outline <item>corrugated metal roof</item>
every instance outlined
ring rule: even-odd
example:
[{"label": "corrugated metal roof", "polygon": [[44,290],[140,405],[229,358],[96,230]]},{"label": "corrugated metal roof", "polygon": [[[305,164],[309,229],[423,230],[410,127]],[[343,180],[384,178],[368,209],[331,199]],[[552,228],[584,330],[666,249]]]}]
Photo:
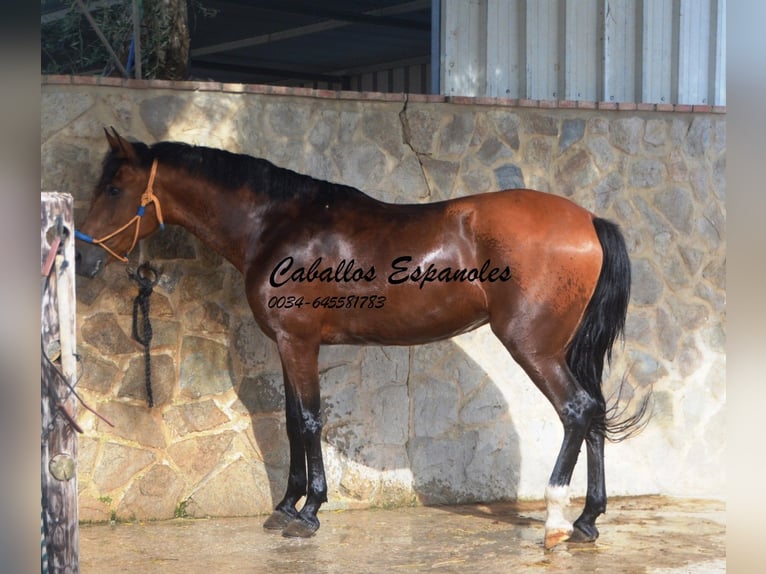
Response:
[{"label": "corrugated metal roof", "polygon": [[204,0],[204,7],[216,15],[191,22],[191,72],[193,76],[216,80],[255,83],[288,82],[292,80],[347,82],[350,76],[377,70],[396,67],[403,62],[430,62],[431,22],[431,0],[324,0],[320,2],[305,0]]}]

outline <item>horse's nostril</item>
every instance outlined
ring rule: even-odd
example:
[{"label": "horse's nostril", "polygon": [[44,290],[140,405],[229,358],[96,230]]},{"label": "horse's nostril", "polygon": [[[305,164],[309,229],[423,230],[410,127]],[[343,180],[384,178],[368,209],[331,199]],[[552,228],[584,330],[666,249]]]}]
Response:
[{"label": "horse's nostril", "polygon": [[94,278],[101,270],[104,266],[104,262],[101,257],[95,257],[94,254],[89,254],[87,250],[76,249],[74,257],[75,265],[75,271],[78,275],[90,278]]}]

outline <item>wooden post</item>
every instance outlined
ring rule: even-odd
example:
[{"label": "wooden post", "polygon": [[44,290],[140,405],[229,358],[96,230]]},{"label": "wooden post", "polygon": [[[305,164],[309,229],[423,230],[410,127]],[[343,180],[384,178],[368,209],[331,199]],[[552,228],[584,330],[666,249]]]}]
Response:
[{"label": "wooden post", "polygon": [[75,381],[76,369],[74,250],[73,202],[72,195],[52,192],[41,194],[41,257],[43,284],[41,335],[41,404],[42,416],[41,455],[43,535],[45,539],[49,571],[55,573],[79,573],[79,547],[76,464],[77,460],[76,417],[77,403],[71,389]]}]

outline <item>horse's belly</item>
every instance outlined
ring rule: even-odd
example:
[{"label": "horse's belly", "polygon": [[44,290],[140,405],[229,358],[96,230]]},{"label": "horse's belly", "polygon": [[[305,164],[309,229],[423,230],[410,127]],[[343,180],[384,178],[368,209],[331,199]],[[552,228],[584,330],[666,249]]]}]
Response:
[{"label": "horse's belly", "polygon": [[322,323],[322,342],[329,344],[365,344],[412,345],[441,340],[475,329],[489,321],[484,297],[477,289],[448,289],[444,288],[425,293],[409,289],[404,293],[397,293],[392,289],[385,294],[378,295],[374,302],[365,308],[349,309],[334,309],[335,313],[325,312]]},{"label": "horse's belly", "polygon": [[474,321],[459,324],[427,325],[410,324],[398,329],[390,328],[349,332],[328,333],[328,336],[323,338],[323,344],[367,344],[390,345],[418,345],[447,339],[475,329],[488,322],[486,316]]}]

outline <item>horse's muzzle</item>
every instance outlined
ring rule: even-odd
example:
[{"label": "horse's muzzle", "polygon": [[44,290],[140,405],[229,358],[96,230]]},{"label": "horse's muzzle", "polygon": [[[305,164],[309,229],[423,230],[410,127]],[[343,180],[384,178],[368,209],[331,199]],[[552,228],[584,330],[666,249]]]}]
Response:
[{"label": "horse's muzzle", "polygon": [[105,266],[108,255],[102,248],[96,245],[86,243],[78,240],[75,249],[75,270],[78,275],[90,278],[97,276],[102,271]]}]

